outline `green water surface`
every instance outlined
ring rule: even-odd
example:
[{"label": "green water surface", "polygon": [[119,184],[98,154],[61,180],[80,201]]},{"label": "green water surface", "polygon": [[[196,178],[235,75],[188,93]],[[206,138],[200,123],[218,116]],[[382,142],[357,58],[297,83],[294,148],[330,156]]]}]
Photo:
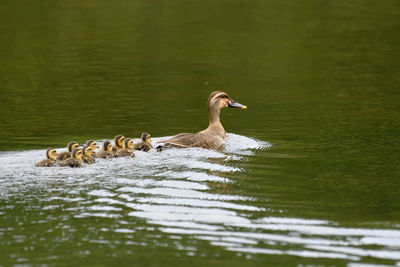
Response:
[{"label": "green water surface", "polygon": [[[283,211],[284,216],[335,221],[344,226],[392,228],[400,226],[400,2],[393,0],[378,1],[260,0],[144,1],[49,1],[16,0],[3,2],[0,13],[0,151],[41,149],[65,147],[71,139],[82,143],[88,139],[110,139],[117,134],[138,137],[144,130],[155,136],[165,136],[183,132],[196,132],[208,126],[206,103],[210,91],[223,90],[235,100],[248,106],[247,110],[223,110],[222,121],[226,131],[273,143],[272,148],[257,152],[239,165],[245,171],[237,177],[231,190],[253,198],[262,207],[267,200],[270,208]],[[290,256],[270,257],[253,255],[251,259],[199,243],[198,248],[208,257],[184,256],[169,247],[142,246],[131,255],[122,255],[114,261],[102,257],[101,248],[95,248],[91,256],[72,257],[65,265],[84,263],[107,264],[119,262],[130,265],[134,259],[139,266],[203,264],[227,265],[232,263],[254,265],[295,265],[301,261]],[[27,253],[28,263],[51,263],[37,255]],[[332,260],[309,260],[311,264],[341,265],[345,263]],[[1,205],[17,205],[19,198],[1,201]],[[36,231],[36,227],[25,227],[27,233]],[[77,248],[59,247],[66,253]],[[32,202],[40,207],[40,199]],[[377,263],[391,263],[383,259]],[[14,263],[7,257],[6,264]]]}]

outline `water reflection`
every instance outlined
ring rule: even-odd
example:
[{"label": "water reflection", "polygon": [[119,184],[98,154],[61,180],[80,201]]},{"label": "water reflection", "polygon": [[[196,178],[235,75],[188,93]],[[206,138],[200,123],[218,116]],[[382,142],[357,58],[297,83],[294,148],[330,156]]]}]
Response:
[{"label": "water reflection", "polygon": [[[343,227],[332,221],[277,217],[267,206],[256,206],[254,197],[232,193],[229,186],[235,183],[234,175],[244,171],[234,163],[244,159],[245,155],[251,155],[255,150],[268,148],[270,144],[234,134],[229,134],[224,151],[219,152],[200,149],[172,149],[162,152],[136,152],[136,159],[121,158],[106,160],[99,159],[96,163],[79,169],[63,168],[35,168],[34,163],[43,156],[43,151],[8,152],[0,154],[0,170],[3,174],[0,187],[3,202],[7,204],[7,198],[17,199],[19,203],[40,202],[29,208],[32,214],[17,218],[14,227],[0,228],[0,236],[8,236],[1,241],[2,246],[20,244],[36,247],[50,237],[61,243],[70,243],[71,233],[85,233],[77,243],[83,243],[114,246],[148,246],[150,241],[157,246],[173,247],[195,255],[197,248],[196,243],[184,241],[183,236],[237,253],[264,255],[284,255],[311,258],[339,259],[358,262],[366,258],[371,258],[400,261],[400,229],[367,229]],[[34,232],[21,233],[28,222],[32,225],[43,225],[47,228],[45,237],[37,239]],[[18,204],[2,206],[1,215],[18,214]],[[111,220],[106,228],[86,221],[96,218]],[[159,234],[136,235],[144,229],[158,230]],[[121,235],[117,240],[98,233],[112,232]],[[13,255],[21,262],[33,261],[21,255]],[[82,224],[70,224],[71,219],[84,220]],[[210,190],[220,184],[221,190]],[[57,248],[51,254],[57,259]]]}]

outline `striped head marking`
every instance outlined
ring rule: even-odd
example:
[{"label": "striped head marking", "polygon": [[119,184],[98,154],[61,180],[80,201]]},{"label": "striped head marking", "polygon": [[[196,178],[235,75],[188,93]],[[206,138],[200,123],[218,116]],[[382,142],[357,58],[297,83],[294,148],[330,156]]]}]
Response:
[{"label": "striped head marking", "polygon": [[73,141],[72,141],[68,143],[67,147],[69,152],[71,152],[75,149],[79,148],[79,144],[77,142]]},{"label": "striped head marking", "polygon": [[56,153],[56,149],[52,148],[48,148],[46,151],[46,155],[48,159],[53,160],[54,160],[55,157],[58,156],[57,151]]},{"label": "striped head marking", "polygon": [[88,146],[92,147],[92,150],[95,150],[97,148],[97,144],[96,141],[92,140],[88,140],[86,143],[86,146]]},{"label": "striped head marking", "polygon": [[81,159],[82,157],[82,149],[78,148],[76,150],[75,148],[72,152],[72,157],[76,159]]},{"label": "striped head marking", "polygon": [[86,145],[83,149],[83,155],[87,156],[91,156],[91,152],[92,150],[91,146]]},{"label": "striped head marking", "polygon": [[130,138],[126,138],[125,141],[125,148],[129,149],[133,149],[134,148],[134,144],[132,139]]},{"label": "striped head marking", "polygon": [[115,145],[121,148],[123,148],[124,144],[125,137],[122,135],[116,135],[114,139]]},{"label": "striped head marking", "polygon": [[225,92],[219,91],[215,91],[210,94],[208,101],[208,107],[209,109],[213,109],[218,108],[216,109],[221,109],[225,107],[229,107],[236,108],[244,109],[248,108],[246,106],[239,103],[238,103],[228,96]]},{"label": "striped head marking", "polygon": [[106,151],[111,151],[112,147],[111,143],[109,141],[105,141],[103,144],[103,150]]},{"label": "striped head marking", "polygon": [[151,135],[148,133],[142,133],[141,138],[143,142],[150,142],[151,140]]}]

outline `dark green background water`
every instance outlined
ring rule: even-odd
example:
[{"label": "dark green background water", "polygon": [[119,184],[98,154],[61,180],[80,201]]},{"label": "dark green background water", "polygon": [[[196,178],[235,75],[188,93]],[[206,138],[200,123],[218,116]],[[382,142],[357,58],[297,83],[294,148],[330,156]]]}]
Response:
[{"label": "dark green background water", "polygon": [[[260,205],[268,197],[271,207],[285,210],[286,216],[332,220],[346,226],[375,225],[393,227],[400,224],[400,144],[400,3],[396,1],[259,1],[255,0],[187,1],[38,1],[17,0],[3,2],[0,13],[0,151],[64,147],[69,140],[106,139],[120,133],[137,137],[145,130],[156,136],[172,135],[181,132],[195,132],[207,127],[206,99],[212,90],[224,90],[235,100],[248,106],[247,111],[223,110],[222,121],[227,131],[274,143],[268,151],[259,151],[242,166],[246,171],[235,188],[246,195],[259,199]],[[143,256],[155,251],[143,249]],[[222,256],[214,263],[226,263]]]}]

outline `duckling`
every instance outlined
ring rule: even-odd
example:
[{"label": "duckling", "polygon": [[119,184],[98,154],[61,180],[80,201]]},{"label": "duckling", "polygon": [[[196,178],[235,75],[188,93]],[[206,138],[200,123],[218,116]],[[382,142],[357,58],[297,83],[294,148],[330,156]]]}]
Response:
[{"label": "duckling", "polygon": [[86,143],[86,146],[90,146],[92,149],[93,154],[94,152],[98,147],[96,141],[92,140],[88,140]]},{"label": "duckling", "polygon": [[182,133],[175,136],[167,140],[161,141],[159,142],[166,143],[165,147],[177,147],[181,148],[194,147],[200,147],[210,149],[216,149],[220,147],[226,137],[226,133],[220,121],[220,112],[222,108],[227,107],[246,109],[247,107],[243,105],[236,102],[232,99],[225,93],[220,91],[215,91],[210,94],[207,105],[208,109],[209,119],[209,124],[208,128],[195,134],[191,133]]},{"label": "duckling", "polygon": [[79,149],[74,149],[72,152],[72,157],[66,159],[61,162],[60,166],[65,167],[67,166],[72,167],[81,167],[83,162],[82,159],[82,149],[78,148]]},{"label": "duckling", "polygon": [[54,157],[60,155],[56,153],[56,149],[52,148],[48,148],[46,151],[46,153],[47,159],[42,160],[38,162],[35,166],[38,167],[50,167],[54,166],[57,161]]},{"label": "duckling", "polygon": [[75,149],[79,148],[79,144],[77,142],[73,141],[72,141],[68,143],[67,147],[68,151],[60,153],[58,157],[57,158],[58,161],[62,161],[66,159],[71,157],[71,152]]},{"label": "duckling", "polygon": [[103,144],[102,149],[97,153],[95,155],[96,158],[108,158],[113,157],[112,146],[110,142],[109,141],[105,141]]},{"label": "duckling", "polygon": [[130,156],[134,157],[134,144],[132,139],[131,138],[127,138],[125,139],[124,148],[119,151],[118,153],[118,157],[123,157]]},{"label": "duckling", "polygon": [[149,133],[142,133],[141,139],[143,140],[139,143],[135,145],[134,149],[137,150],[146,151],[146,152],[153,148],[151,142],[151,137]]},{"label": "duckling", "polygon": [[89,164],[95,163],[95,160],[92,155],[92,147],[90,146],[85,146],[83,149],[83,153],[82,158],[83,162]]},{"label": "duckling", "polygon": [[125,137],[122,135],[116,135],[114,139],[114,146],[112,147],[112,151],[114,155],[114,157],[118,157],[118,152],[122,149],[124,148],[124,143]]}]

